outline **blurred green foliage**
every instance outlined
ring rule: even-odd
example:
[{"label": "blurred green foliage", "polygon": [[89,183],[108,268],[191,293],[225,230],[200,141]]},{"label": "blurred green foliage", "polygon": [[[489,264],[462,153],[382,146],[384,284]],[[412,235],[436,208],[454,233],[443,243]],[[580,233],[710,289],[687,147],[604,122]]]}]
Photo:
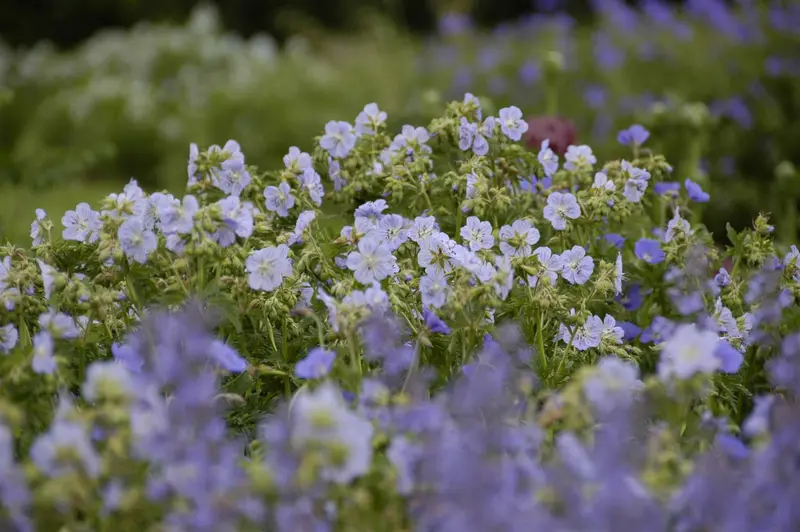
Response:
[{"label": "blurred green foliage", "polygon": [[[628,149],[616,143],[616,131],[637,121],[653,131],[647,146],[676,162],[675,181],[693,177],[712,193],[712,202],[705,214],[705,222],[720,237],[728,220],[740,229],[760,210],[772,211],[789,240],[796,238],[800,176],[791,163],[800,163],[800,86],[796,72],[769,73],[765,65],[777,53],[800,49],[796,36],[774,31],[757,20],[753,25],[765,28],[762,40],[741,42],[700,19],[680,18],[692,31],[692,39],[683,39],[668,28],[642,22],[633,28],[601,18],[596,25],[576,26],[563,18],[529,20],[488,32],[470,30],[423,42],[399,30],[396,24],[364,11],[358,34],[332,37],[305,25],[304,37],[290,39],[280,48],[270,35],[254,35],[246,39],[224,30],[215,9],[197,8],[184,26],[143,23],[130,30],[103,31],[73,50],[60,51],[43,42],[25,52],[0,45],[0,192],[7,207],[0,215],[0,237],[23,242],[38,199],[51,196],[64,202],[50,214],[55,219],[76,203],[58,190],[85,188],[91,197],[134,176],[145,188],[179,191],[186,181],[185,166],[190,141],[206,147],[233,138],[240,142],[250,162],[264,168],[275,167],[292,144],[305,149],[329,119],[352,121],[366,103],[376,101],[388,114],[391,128],[428,121],[445,99],[461,98],[467,90],[479,94],[489,107],[516,104],[529,115],[558,113],[576,122],[580,142],[591,144],[601,159],[627,156]],[[559,58],[560,67],[547,69],[548,59]],[[603,55],[622,58],[609,67]]]}]

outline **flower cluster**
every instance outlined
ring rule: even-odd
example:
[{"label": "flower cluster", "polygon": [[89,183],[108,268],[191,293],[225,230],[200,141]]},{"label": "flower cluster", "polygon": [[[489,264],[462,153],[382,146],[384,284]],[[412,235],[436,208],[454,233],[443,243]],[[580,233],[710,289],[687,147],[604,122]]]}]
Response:
[{"label": "flower cluster", "polygon": [[[796,420],[773,426],[763,417],[772,396],[752,404],[769,378],[775,391],[796,391],[800,282],[797,247],[781,250],[764,215],[743,232],[729,231],[730,248],[720,251],[694,214],[709,195],[692,180],[681,180],[663,157],[649,152],[601,164],[589,145],[569,145],[561,158],[546,139],[533,151],[522,144],[524,123],[513,106],[493,116],[469,93],[424,127],[405,125],[397,135],[388,134],[385,113],[370,103],[354,122],[330,121],[310,151],[291,146],[279,169],[263,171],[249,164],[237,141],[189,151],[186,193],[145,192],[135,180],[94,207],[83,202],[57,222],[37,211],[28,251],[7,245],[0,252],[0,501],[19,500],[0,514],[18,527],[59,528],[76,519],[191,530],[327,529],[335,527],[406,529],[524,530],[534,522],[556,529],[664,529],[697,501],[686,491],[720,473],[686,472],[696,455],[736,449],[739,468],[768,468],[785,458],[779,443]],[[748,425],[775,437],[755,453],[733,436]],[[763,514],[765,505],[741,505],[737,519],[752,520],[760,530],[782,529]],[[615,488],[594,498],[589,487],[612,482]],[[744,498],[746,486],[730,482],[721,487]],[[762,472],[764,490],[780,479]],[[788,402],[785,416],[797,415],[794,403]],[[647,136],[632,127],[624,135]]]}]

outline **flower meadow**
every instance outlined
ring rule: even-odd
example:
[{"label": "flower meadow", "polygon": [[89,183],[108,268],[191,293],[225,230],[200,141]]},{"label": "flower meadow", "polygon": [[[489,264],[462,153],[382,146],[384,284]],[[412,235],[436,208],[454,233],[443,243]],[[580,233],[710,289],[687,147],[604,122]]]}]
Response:
[{"label": "flower meadow", "polygon": [[30,228],[31,246],[0,248],[0,528],[10,530],[528,531],[532,530],[787,531],[799,528],[800,384],[800,251],[773,242],[773,227],[765,214],[740,233],[729,227],[727,247],[719,248],[696,214],[711,195],[648,147],[648,131],[635,123],[617,136],[630,154],[624,159],[600,162],[589,145],[571,145],[559,156],[546,139],[532,149],[522,141],[530,126],[513,105],[490,115],[470,93],[427,124],[389,132],[386,113],[372,102],[351,122],[330,120],[308,147],[288,146],[282,167],[265,171],[249,164],[237,141],[189,150],[185,194],[146,193],[135,180],[97,205],[81,203],[55,221],[40,209]]}]

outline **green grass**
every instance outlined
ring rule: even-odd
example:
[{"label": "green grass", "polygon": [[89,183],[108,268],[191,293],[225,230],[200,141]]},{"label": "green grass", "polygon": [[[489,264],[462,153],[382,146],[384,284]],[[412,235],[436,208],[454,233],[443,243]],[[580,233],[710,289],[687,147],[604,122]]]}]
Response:
[{"label": "green grass", "polygon": [[0,242],[8,241],[19,246],[29,246],[31,242],[29,235],[30,226],[35,217],[35,208],[43,208],[54,223],[56,230],[61,227],[60,220],[66,211],[74,208],[79,202],[87,202],[95,206],[100,199],[113,192],[117,192],[121,190],[120,182],[98,182],[86,183],[76,182],[57,187],[40,190],[32,190],[17,186],[5,185],[0,185]]}]

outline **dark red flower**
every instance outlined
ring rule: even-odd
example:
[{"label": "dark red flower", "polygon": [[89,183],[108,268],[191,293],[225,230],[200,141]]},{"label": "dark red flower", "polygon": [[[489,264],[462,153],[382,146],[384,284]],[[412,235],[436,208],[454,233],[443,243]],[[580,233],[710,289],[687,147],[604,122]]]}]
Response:
[{"label": "dark red flower", "polygon": [[550,148],[558,155],[563,156],[569,146],[575,144],[577,139],[577,134],[574,124],[569,120],[559,117],[534,117],[526,119],[529,127],[525,137],[525,141],[531,149],[538,150],[545,139],[550,139]]}]

